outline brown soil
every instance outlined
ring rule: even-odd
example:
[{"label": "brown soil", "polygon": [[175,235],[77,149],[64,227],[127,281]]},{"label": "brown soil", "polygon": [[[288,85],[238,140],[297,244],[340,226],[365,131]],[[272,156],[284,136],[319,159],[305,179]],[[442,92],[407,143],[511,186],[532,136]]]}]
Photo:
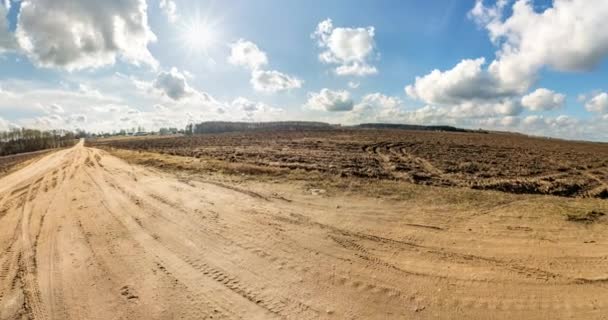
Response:
[{"label": "brown soil", "polygon": [[451,187],[455,186],[515,193],[540,194],[570,197],[589,197],[606,198],[608,191],[608,144],[568,141],[528,137],[514,134],[496,134],[409,131],[399,130],[333,130],[329,131],[275,132],[256,132],[162,138],[124,139],[93,142],[93,146],[108,147],[190,157],[205,160],[217,160],[269,171],[298,171],[317,172],[339,176],[404,181],[419,184]]},{"label": "brown soil", "polygon": [[[606,200],[521,195],[456,188],[439,188],[379,180],[365,185],[367,196],[356,192],[367,180],[352,179],[352,187],[345,187],[345,178],[323,182],[294,182],[275,175],[269,180],[241,179],[179,170],[174,173],[128,163],[101,150],[79,146],[55,152],[0,180],[0,319],[418,319],[545,319],[549,318],[602,319],[608,307],[608,262],[605,249],[608,244],[608,225],[601,218],[591,224],[573,223],[566,218],[575,212],[608,212]],[[178,166],[179,158],[171,158],[166,162]],[[180,158],[183,166],[189,166],[189,158]]]}]

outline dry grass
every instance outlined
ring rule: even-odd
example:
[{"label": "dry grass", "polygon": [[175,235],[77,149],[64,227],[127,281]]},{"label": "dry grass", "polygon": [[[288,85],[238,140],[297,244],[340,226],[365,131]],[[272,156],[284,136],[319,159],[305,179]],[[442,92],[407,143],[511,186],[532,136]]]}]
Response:
[{"label": "dry grass", "polygon": [[52,151],[48,150],[44,150],[42,151],[34,152],[14,155],[2,157],[0,157],[0,177],[7,175],[26,166],[37,159]]},{"label": "dry grass", "polygon": [[567,216],[567,220],[569,221],[588,224],[597,222],[600,219],[606,215],[605,213],[597,211],[590,211],[583,214],[568,214]]},{"label": "dry grass", "polygon": [[181,175],[188,179],[195,177],[203,180],[242,185],[283,185],[287,183],[304,191],[323,190],[323,197],[344,196],[362,196],[376,198],[387,201],[407,202],[409,206],[418,206],[422,208],[445,208],[447,214],[453,210],[467,210],[487,215],[499,208],[508,207],[516,211],[527,212],[547,212],[560,219],[570,220],[569,216],[583,216],[591,212],[608,212],[608,201],[592,198],[567,198],[544,195],[514,194],[488,190],[478,190],[462,187],[442,187],[413,184],[395,180],[374,179],[355,177],[344,177],[317,172],[309,172],[302,170],[292,170],[235,163],[211,159],[194,159],[190,157],[163,155],[157,153],[106,148],[109,153],[131,163],[148,166]]}]

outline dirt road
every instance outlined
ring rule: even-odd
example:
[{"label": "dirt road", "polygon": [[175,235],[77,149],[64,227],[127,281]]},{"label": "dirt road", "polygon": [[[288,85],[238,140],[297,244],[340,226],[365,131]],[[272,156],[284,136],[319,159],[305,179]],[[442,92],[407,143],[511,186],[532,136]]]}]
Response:
[{"label": "dirt road", "polygon": [[357,197],[326,197],[287,190],[279,196],[269,190],[256,191],[180,178],[148,168],[132,166],[104,152],[78,145],[74,148],[55,152],[0,180],[0,319],[262,319],[285,318],[293,319],[530,318],[568,318],[593,319],[608,315],[608,231],[605,223],[583,226],[535,214],[534,210],[521,212],[522,204],[509,204],[483,212],[449,212],[431,204],[424,208]]}]

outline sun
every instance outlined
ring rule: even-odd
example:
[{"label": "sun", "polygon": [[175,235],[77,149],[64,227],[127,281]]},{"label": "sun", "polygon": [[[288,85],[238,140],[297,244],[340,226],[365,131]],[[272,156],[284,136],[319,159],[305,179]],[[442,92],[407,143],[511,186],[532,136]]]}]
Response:
[{"label": "sun", "polygon": [[181,46],[190,54],[195,55],[206,54],[218,44],[220,36],[217,22],[213,21],[202,15],[198,11],[183,21],[178,27],[179,37],[178,35],[178,40]]},{"label": "sun", "polygon": [[195,52],[207,51],[217,40],[214,33],[210,26],[202,21],[193,21],[186,26],[183,35],[183,41],[188,50]]}]

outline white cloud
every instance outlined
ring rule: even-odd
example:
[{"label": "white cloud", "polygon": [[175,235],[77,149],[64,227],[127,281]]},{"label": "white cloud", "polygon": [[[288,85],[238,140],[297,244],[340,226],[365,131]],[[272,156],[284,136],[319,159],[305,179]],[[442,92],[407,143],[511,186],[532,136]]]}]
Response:
[{"label": "white cloud", "polygon": [[65,113],[65,111],[63,107],[60,105],[55,103],[49,105],[45,108],[46,112],[56,114],[61,114]]},{"label": "white cloud", "polygon": [[266,53],[258,48],[258,46],[254,43],[243,39],[239,39],[239,40],[231,45],[231,53],[228,59],[229,63],[238,66],[246,67],[252,70],[257,70],[264,66],[268,64],[268,59]]},{"label": "white cloud", "polygon": [[608,93],[604,92],[597,94],[588,100],[585,105],[586,109],[590,112],[598,113],[603,114],[608,114]]},{"label": "white cloud", "polygon": [[399,108],[402,104],[402,102],[399,98],[385,95],[380,93],[371,93],[373,94],[368,94],[363,97],[360,103],[355,106],[353,111],[357,111],[369,109],[380,110],[395,110]]},{"label": "white cloud", "polygon": [[[9,50],[14,49],[15,45],[15,41],[14,36],[9,30],[8,21],[6,17],[7,11],[8,6],[5,7],[4,5],[0,4],[0,53]],[[10,4],[10,2],[6,2],[6,4]]]},{"label": "white cloud", "polygon": [[[216,109],[230,106],[229,102],[219,102],[206,93],[191,88],[192,94],[179,100],[174,100],[152,87],[154,80],[149,83],[150,90],[134,90],[131,86],[131,78],[122,76],[112,75],[108,77],[96,77],[95,90],[101,94],[94,94],[86,90],[79,90],[77,83],[68,83],[49,89],[49,84],[35,81],[0,81],[0,114],[12,116],[7,119],[23,127],[43,129],[75,129],[82,128],[94,132],[104,131],[108,132],[141,126],[149,130],[162,127],[171,126],[182,128],[190,121],[217,120],[238,120],[245,119],[245,113],[227,113],[222,117],[216,113]],[[51,112],[43,107],[50,104],[59,105],[65,111],[61,114]],[[256,112],[255,118],[276,117],[277,113],[267,112]],[[71,117],[73,115],[85,115],[86,119]],[[46,105],[40,105],[40,101],[47,101]]]},{"label": "white cloud", "polygon": [[296,88],[300,88],[302,85],[302,80],[289,75],[284,74],[278,71],[270,71],[254,70],[252,73],[251,82],[255,90],[264,92],[268,92],[272,93]]},{"label": "white cloud", "polygon": [[244,111],[249,112],[256,111],[261,108],[261,104],[253,102],[247,99],[242,97],[237,97],[232,103],[232,105]]},{"label": "white cloud", "polygon": [[514,116],[520,114],[522,111],[522,107],[518,100],[511,99],[505,99],[501,100],[485,102],[478,102],[468,101],[456,105],[438,108],[438,110],[442,110],[446,115],[446,116],[454,119],[472,118],[481,118],[501,116]]},{"label": "white cloud", "polygon": [[[102,98],[77,91],[61,89],[37,88],[35,84],[28,82],[21,84],[22,83],[13,84],[0,91],[0,114],[24,113],[29,114],[38,112],[42,112],[46,114],[55,113],[61,113],[61,109],[65,113],[69,113],[85,109],[89,106],[105,105],[117,102],[119,100],[111,94],[105,94]],[[45,106],[41,105],[41,101],[49,101],[49,105]]]},{"label": "white cloud", "polygon": [[491,117],[501,115],[513,116],[522,112],[522,106],[514,97],[518,92],[512,88],[506,87],[490,73],[483,69],[485,58],[479,58],[474,60],[464,59],[452,69],[446,71],[434,70],[430,73],[422,77],[417,77],[414,84],[406,86],[405,91],[408,96],[414,99],[420,100],[431,106],[439,106],[438,110],[455,118],[471,117],[469,118]]},{"label": "white cloud", "polygon": [[359,103],[353,107],[350,117],[349,122],[364,122],[375,121],[392,122],[402,113],[403,103],[400,98],[385,95],[380,93],[372,93],[364,96]]},{"label": "white cloud", "polygon": [[79,91],[85,94],[94,96],[101,97],[101,93],[98,90],[94,89],[87,85],[80,83],[78,87]]},{"label": "white cloud", "polygon": [[522,106],[519,101],[517,101],[513,99],[506,99],[504,100],[499,102],[492,105],[494,110],[496,114],[510,116],[519,115],[522,111]]},{"label": "white cloud", "polygon": [[352,111],[345,115],[344,120],[349,123],[376,122],[416,124],[427,125],[446,125],[465,126],[478,125],[489,118],[501,119],[502,122],[513,121],[518,117],[514,116],[522,111],[520,104],[512,100],[507,100],[483,104],[468,103],[464,103],[456,105],[444,106],[427,105],[416,109],[412,109],[405,106],[402,100],[397,97],[389,96],[379,93],[373,93],[365,95],[353,108]]},{"label": "white cloud", "polygon": [[[559,71],[585,71],[593,69],[604,58],[608,55],[608,33],[596,31],[603,28],[605,18],[608,14],[608,2],[599,3],[582,0],[555,0],[552,7],[541,11],[534,8],[533,1],[523,0],[515,1],[511,11],[506,7],[513,2],[505,0],[499,0],[492,6],[484,6],[483,1],[478,0],[473,8],[469,13],[469,17],[487,30],[493,43],[499,47],[494,60],[485,68],[485,58],[472,60],[464,59],[450,70],[444,71],[435,70],[425,76],[416,78],[415,83],[406,87],[406,93],[411,97],[432,105],[438,105],[443,108],[449,107],[453,110],[477,111],[476,116],[480,116],[517,115],[523,106],[533,111],[556,109],[564,105],[566,96],[545,89],[541,89],[522,97],[536,81],[539,71],[544,67],[549,67]],[[505,18],[506,12],[512,12],[510,16]]]},{"label": "white cloud", "polygon": [[160,0],[159,3],[159,7],[165,15],[166,15],[169,22],[174,22],[176,21],[178,17],[177,12],[177,7],[175,1],[171,0]]},{"label": "white cloud", "polygon": [[334,91],[324,88],[318,93],[312,92],[308,94],[308,100],[305,106],[311,109],[316,110],[334,112],[345,111],[349,111],[353,109],[354,103],[349,92],[347,91]]},{"label": "white cloud", "polygon": [[570,0],[553,0],[553,6],[543,11],[535,10],[533,1],[519,0],[512,5],[512,15],[503,20],[507,1],[502,0],[492,7],[483,6],[482,0],[478,0],[470,14],[477,22],[488,30],[491,40],[500,46],[496,60],[490,64],[489,71],[506,84],[511,86],[528,87],[534,82],[537,72],[545,65],[559,71],[589,71],[596,67],[608,54],[608,32],[599,31],[605,29],[605,20],[608,15],[608,1]]},{"label": "white cloud", "polygon": [[189,86],[184,75],[175,68],[173,68],[168,72],[163,71],[159,73],[156,79],[153,84],[154,88],[158,89],[165,95],[174,100],[179,100],[189,96],[193,94],[194,90]]},{"label": "white cloud", "polygon": [[68,120],[68,122],[73,123],[83,123],[87,122],[87,116],[83,114],[74,114],[76,115],[71,115]]},{"label": "white cloud", "polygon": [[485,71],[482,67],[485,63],[485,58],[479,58],[474,60],[464,59],[452,69],[446,71],[434,70],[429,74],[422,77],[416,77],[415,84],[406,86],[405,90],[408,95],[414,99],[418,99],[430,104],[457,104],[470,101],[484,101],[497,99],[513,95],[515,92],[507,88],[503,88],[499,82],[492,75]]},{"label": "white cloud", "polygon": [[4,119],[0,117],[0,132],[3,131],[7,131],[12,129],[19,128],[19,126]]},{"label": "white cloud", "polygon": [[147,5],[145,0],[100,1],[94,0],[68,1],[46,0],[23,0],[21,4],[21,8],[16,32],[16,36],[19,46],[36,64],[46,67],[55,67],[76,70],[87,68],[95,68],[112,64],[119,58],[136,65],[145,64],[157,67],[157,62],[147,48],[148,44],[155,41],[156,37],[149,28],[147,17]]},{"label": "white cloud", "polygon": [[348,83],[348,87],[352,89],[357,89],[360,85],[360,83],[359,82],[349,81]]},{"label": "white cloud", "polygon": [[569,132],[581,132],[580,128],[578,128],[581,122],[577,119],[564,115],[546,118],[538,115],[531,115],[523,118],[521,129],[530,132],[536,132],[542,135],[556,135],[567,136]]},{"label": "white cloud", "polygon": [[156,104],[152,107],[156,110],[160,112],[165,112],[169,110],[168,108],[163,105],[159,104]]},{"label": "white cloud", "polygon": [[285,74],[279,71],[273,70],[263,70],[262,68],[268,64],[268,59],[266,53],[260,49],[255,43],[241,39],[231,45],[231,54],[228,59],[231,64],[247,68],[251,70],[251,77],[250,82],[256,91],[271,93],[279,92],[302,87],[303,81],[293,76]]},{"label": "white cloud", "polygon": [[334,28],[333,24],[331,19],[326,19],[318,24],[316,31],[312,34],[312,38],[317,40],[319,47],[325,50],[319,56],[320,61],[327,64],[337,64],[335,71],[337,75],[344,75],[363,76],[375,74],[378,72],[376,68],[368,63],[373,54],[375,49],[375,43],[374,39],[375,33],[374,27],[360,28]]},{"label": "white cloud", "polygon": [[523,119],[523,123],[527,126],[538,126],[543,124],[544,122],[544,117],[539,115],[532,115],[528,116]]},{"label": "white cloud", "polygon": [[565,95],[543,88],[539,88],[533,92],[523,97],[521,101],[522,105],[532,111],[543,111],[557,109],[562,108],[565,102]]},{"label": "white cloud", "polygon": [[487,25],[499,22],[502,16],[504,8],[509,2],[506,0],[498,0],[494,6],[487,7],[483,5],[483,0],[477,0],[475,5],[468,15],[472,19],[479,25],[483,27]]},{"label": "white cloud", "polygon": [[335,70],[336,74],[342,76],[359,76],[359,77],[376,74],[378,70],[374,67],[364,63],[356,62],[352,62],[354,63],[338,66]]},{"label": "white cloud", "polygon": [[[282,112],[281,109],[272,107],[264,103],[260,102],[254,102],[242,97],[237,97],[231,104],[233,115],[237,115],[237,119],[250,121],[253,120],[257,120],[272,119]],[[227,112],[226,111],[229,107],[223,107],[221,113]]]}]

